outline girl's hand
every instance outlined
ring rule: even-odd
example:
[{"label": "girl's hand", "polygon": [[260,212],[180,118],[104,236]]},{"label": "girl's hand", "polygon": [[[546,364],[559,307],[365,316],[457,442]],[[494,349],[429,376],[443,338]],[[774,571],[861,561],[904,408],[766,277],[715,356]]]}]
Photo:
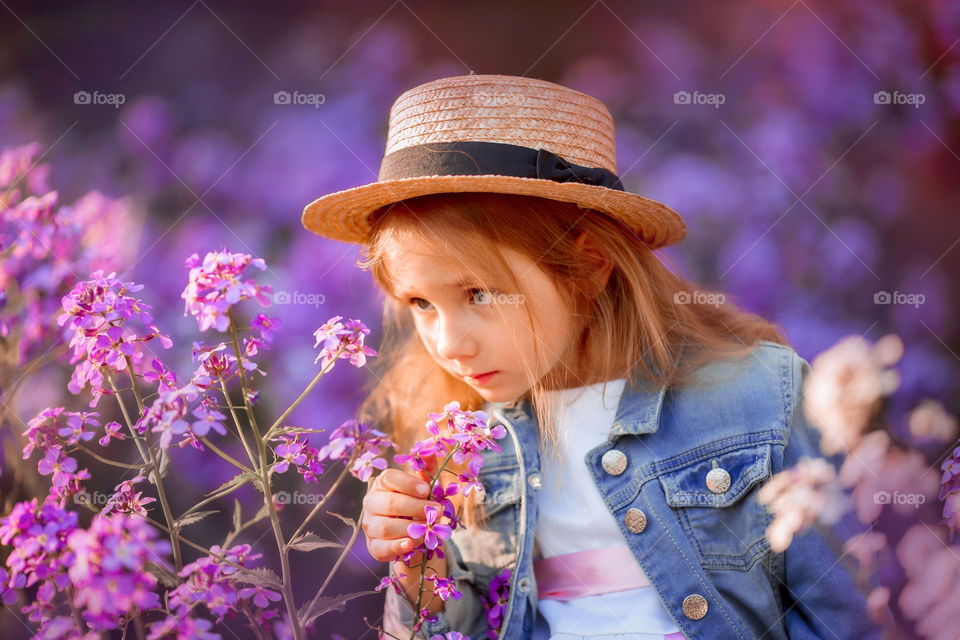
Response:
[{"label": "girl's hand", "polygon": [[390,562],[396,557],[413,549],[422,538],[409,538],[407,528],[411,523],[425,523],[424,507],[431,505],[443,509],[436,501],[427,500],[428,483],[419,476],[389,467],[379,474],[371,484],[363,500],[363,513],[361,524],[365,534],[368,552],[379,562]]}]

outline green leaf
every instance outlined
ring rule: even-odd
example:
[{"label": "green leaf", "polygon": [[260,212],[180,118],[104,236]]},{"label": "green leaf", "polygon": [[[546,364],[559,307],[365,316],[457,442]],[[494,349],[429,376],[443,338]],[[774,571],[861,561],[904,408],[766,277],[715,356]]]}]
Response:
[{"label": "green leaf", "polygon": [[207,516],[215,513],[219,513],[219,510],[210,510],[206,511],[202,511],[193,513],[183,516],[175,521],[174,526],[178,530],[191,524],[193,524],[201,520]]},{"label": "green leaf", "polygon": [[219,497],[226,495],[247,483],[252,482],[259,488],[258,483],[259,477],[253,473],[247,472],[241,472],[221,485],[216,489],[204,495],[207,497]]},{"label": "green leaf", "polygon": [[330,597],[323,596],[318,599],[304,605],[298,612],[298,616],[301,626],[305,627],[312,623],[316,618],[332,611],[336,611],[343,612],[348,601],[361,596],[379,593],[373,590],[359,592]]},{"label": "green leaf", "polygon": [[326,511],[327,514],[332,515],[339,519],[346,524],[352,528],[356,528],[356,521],[352,519],[332,511]]},{"label": "green leaf", "polygon": [[231,575],[233,579],[246,583],[269,587],[278,591],[282,590],[282,583],[280,578],[277,574],[270,570],[265,568],[247,569],[239,568]]},{"label": "green leaf", "polygon": [[289,542],[287,546],[292,549],[307,552],[322,548],[341,548],[345,546],[342,543],[326,540],[309,531]]}]

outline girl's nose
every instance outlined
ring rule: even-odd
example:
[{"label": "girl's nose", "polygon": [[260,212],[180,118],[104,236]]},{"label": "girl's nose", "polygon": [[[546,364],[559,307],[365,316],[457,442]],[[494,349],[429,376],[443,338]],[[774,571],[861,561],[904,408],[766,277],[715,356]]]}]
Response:
[{"label": "girl's nose", "polygon": [[473,336],[475,327],[469,322],[462,322],[449,318],[441,320],[438,335],[436,349],[439,356],[447,360],[460,360],[467,359],[476,355],[477,347],[477,341]]}]

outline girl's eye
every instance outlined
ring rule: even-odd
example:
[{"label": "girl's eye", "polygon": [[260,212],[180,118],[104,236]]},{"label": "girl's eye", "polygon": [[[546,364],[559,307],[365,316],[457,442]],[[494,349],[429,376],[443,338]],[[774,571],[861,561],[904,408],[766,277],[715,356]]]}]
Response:
[{"label": "girl's eye", "polygon": [[495,291],[490,291],[482,289],[471,289],[469,292],[470,301],[474,304],[481,305],[488,305],[493,303],[497,292]]},{"label": "girl's eye", "polygon": [[418,309],[423,310],[427,310],[433,305],[426,300],[422,298],[411,298],[409,302],[411,305],[415,305]]}]

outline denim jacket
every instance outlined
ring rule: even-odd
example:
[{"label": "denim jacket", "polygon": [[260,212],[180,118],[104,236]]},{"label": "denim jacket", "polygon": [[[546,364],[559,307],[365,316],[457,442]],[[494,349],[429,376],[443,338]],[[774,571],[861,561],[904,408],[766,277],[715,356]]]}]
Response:
[{"label": "denim jacket", "polygon": [[[687,639],[858,639],[881,637],[881,631],[868,621],[865,611],[866,594],[855,579],[857,561],[842,552],[842,542],[861,529],[850,516],[830,528],[813,527],[796,536],[786,552],[773,552],[764,532],[773,517],[757,499],[758,489],[775,473],[795,465],[801,456],[820,456],[819,435],[802,412],[802,383],[811,366],[790,348],[763,340],[745,360],[710,363],[697,372],[706,384],[650,390],[626,385],[607,441],[587,453],[584,462],[629,547],[671,617]],[[537,493],[541,484],[537,426],[527,397],[513,408],[487,404],[491,424],[503,424],[509,434],[500,441],[502,452],[486,451],[480,473],[489,520],[483,527],[457,528],[446,544],[449,574],[464,597],[447,601],[436,622],[425,623],[418,637],[427,638],[453,630],[483,640],[488,628],[482,600],[494,575],[509,566],[512,576],[509,602],[499,639],[529,639],[544,621],[537,611],[537,588],[533,568],[534,533],[538,516]],[[387,588],[383,629],[402,638],[410,638],[414,607],[402,596]],[[714,465],[729,473],[729,488],[719,493],[708,489],[705,478]],[[617,474],[605,471],[618,456],[626,467]],[[827,460],[839,466],[842,455]]]}]

